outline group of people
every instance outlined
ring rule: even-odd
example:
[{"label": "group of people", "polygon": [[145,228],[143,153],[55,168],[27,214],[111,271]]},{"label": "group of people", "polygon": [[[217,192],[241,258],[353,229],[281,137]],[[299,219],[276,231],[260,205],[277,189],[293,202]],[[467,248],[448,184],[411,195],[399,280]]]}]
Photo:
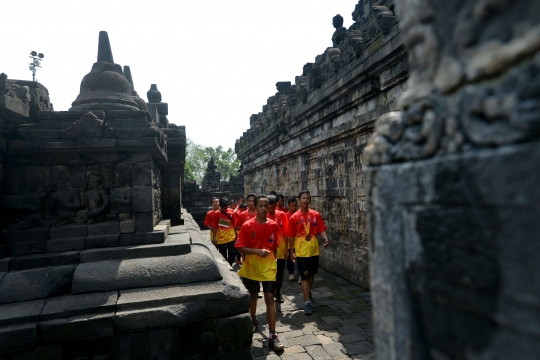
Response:
[{"label": "group of people", "polygon": [[250,314],[255,328],[257,327],[256,310],[258,296],[262,284],[269,330],[269,346],[276,350],[280,350],[284,348],[275,331],[276,317],[275,301],[284,302],[281,292],[285,265],[287,263],[290,281],[295,280],[294,267],[296,263],[305,303],[304,313],[309,316],[313,313],[311,288],[313,284],[315,275],[318,271],[320,250],[318,236],[322,242],[322,247],[327,247],[329,243],[325,224],[318,212],[309,208],[311,201],[310,191],[300,191],[298,198],[290,197],[285,208],[283,195],[272,192],[267,195],[248,194],[245,198],[241,196],[237,202],[230,203],[226,198],[212,198],[212,209],[207,213],[204,225],[211,229],[210,239],[231,266],[235,260],[242,267],[238,273],[250,295]]}]

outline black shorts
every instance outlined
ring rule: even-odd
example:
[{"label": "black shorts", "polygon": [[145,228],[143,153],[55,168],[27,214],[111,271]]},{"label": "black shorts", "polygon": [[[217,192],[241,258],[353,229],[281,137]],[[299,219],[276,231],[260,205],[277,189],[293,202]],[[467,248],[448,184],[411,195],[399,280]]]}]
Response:
[{"label": "black shorts", "polygon": [[310,257],[297,257],[296,260],[297,261],[299,274],[302,280],[307,280],[318,272],[319,262],[319,256],[314,256]]},{"label": "black shorts", "polygon": [[258,294],[260,290],[260,283],[262,283],[263,292],[266,293],[270,293],[274,294],[276,289],[276,281],[264,281],[260,282],[255,280],[245,278],[241,278],[246,288],[250,294]]}]

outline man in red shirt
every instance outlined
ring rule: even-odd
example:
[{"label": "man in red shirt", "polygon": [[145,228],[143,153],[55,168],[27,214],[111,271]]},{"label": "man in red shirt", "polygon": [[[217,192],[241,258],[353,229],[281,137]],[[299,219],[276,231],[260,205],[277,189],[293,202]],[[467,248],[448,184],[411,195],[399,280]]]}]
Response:
[{"label": "man in red shirt", "polygon": [[285,197],[282,193],[276,195],[277,202],[277,206],[276,209],[285,213],[288,211],[287,207],[284,205]]},{"label": "man in red shirt", "polygon": [[301,280],[302,290],[305,302],[305,315],[312,315],[312,297],[311,290],[314,280],[314,276],[318,271],[320,249],[317,237],[319,233],[323,240],[323,247],[329,246],[329,240],[326,234],[326,227],[319,213],[309,208],[311,201],[311,197],[309,191],[304,190],[299,193],[300,210],[291,216],[289,220],[289,229],[288,234],[291,238],[290,245],[291,249],[294,247],[295,254],[290,250],[290,255],[293,260],[296,259]]},{"label": "man in red shirt", "polygon": [[236,231],[234,227],[235,220],[233,210],[228,207],[229,203],[227,198],[221,198],[219,201],[219,210],[214,213],[212,217],[213,219],[212,228],[213,226],[214,241],[219,251],[231,266],[233,262],[236,254],[236,252],[234,245],[236,238]]},{"label": "man in red shirt", "polygon": [[[288,211],[285,213],[289,220],[291,216],[297,211],[298,203],[296,198],[294,197],[290,197],[287,202],[288,204]],[[295,270],[295,264],[292,262],[291,257],[288,257],[286,262],[289,275],[288,280],[291,281],[295,281],[294,268]],[[301,283],[300,276],[299,278],[299,283]]]},{"label": "man in red shirt", "polygon": [[237,212],[237,217],[236,228],[239,229],[241,228],[242,224],[250,219],[254,218],[256,215],[255,203],[255,199],[256,195],[252,193],[251,193],[246,196],[246,201],[248,208],[247,210],[240,213],[238,214]]},{"label": "man in red shirt", "polygon": [[276,222],[279,228],[278,235],[279,244],[276,257],[277,261],[276,288],[275,298],[278,303],[283,303],[284,301],[280,291],[282,286],[283,280],[285,263],[289,256],[288,243],[288,238],[286,235],[289,225],[288,217],[283,211],[276,210],[277,204],[277,200],[276,196],[270,195],[268,197],[269,204],[267,218]]},{"label": "man in red shirt", "polygon": [[244,284],[250,294],[250,313],[254,327],[257,327],[256,310],[259,290],[262,282],[263,291],[266,307],[266,313],[268,326],[270,331],[269,337],[269,346],[276,350],[281,350],[285,347],[279,340],[275,331],[276,319],[276,311],[274,299],[274,294],[276,287],[276,274],[277,270],[276,259],[277,249],[279,245],[278,234],[278,223],[266,218],[269,204],[268,198],[264,195],[258,195],[254,202],[256,210],[256,216],[243,223],[239,235],[238,240],[235,246],[245,257],[244,264],[238,273],[242,278]]},{"label": "man in red shirt", "polygon": [[212,221],[212,217],[215,211],[219,210],[219,200],[217,197],[213,197],[212,200],[212,205],[213,209],[209,211],[206,215],[205,219],[204,224],[210,231],[210,238],[211,242],[214,242],[213,234]]}]

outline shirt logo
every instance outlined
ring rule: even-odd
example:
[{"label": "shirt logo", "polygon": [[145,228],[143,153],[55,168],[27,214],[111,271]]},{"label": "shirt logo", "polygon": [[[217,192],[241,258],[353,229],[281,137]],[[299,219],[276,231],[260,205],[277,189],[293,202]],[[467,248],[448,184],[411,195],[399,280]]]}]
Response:
[{"label": "shirt logo", "polygon": [[274,241],[274,235],[273,232],[270,236],[269,240],[268,238],[268,243],[271,243],[271,245]]}]

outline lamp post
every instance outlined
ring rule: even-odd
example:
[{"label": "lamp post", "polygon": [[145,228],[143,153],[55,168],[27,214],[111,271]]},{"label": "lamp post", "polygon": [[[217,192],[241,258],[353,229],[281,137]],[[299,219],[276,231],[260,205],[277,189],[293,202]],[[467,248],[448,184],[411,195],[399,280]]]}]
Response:
[{"label": "lamp post", "polygon": [[29,68],[32,73],[33,81],[36,81],[35,75],[37,70],[37,68],[41,68],[40,64],[41,64],[42,59],[44,58],[44,54],[40,53],[38,54],[35,50],[30,53],[29,59],[30,57],[33,61],[29,64]]}]

